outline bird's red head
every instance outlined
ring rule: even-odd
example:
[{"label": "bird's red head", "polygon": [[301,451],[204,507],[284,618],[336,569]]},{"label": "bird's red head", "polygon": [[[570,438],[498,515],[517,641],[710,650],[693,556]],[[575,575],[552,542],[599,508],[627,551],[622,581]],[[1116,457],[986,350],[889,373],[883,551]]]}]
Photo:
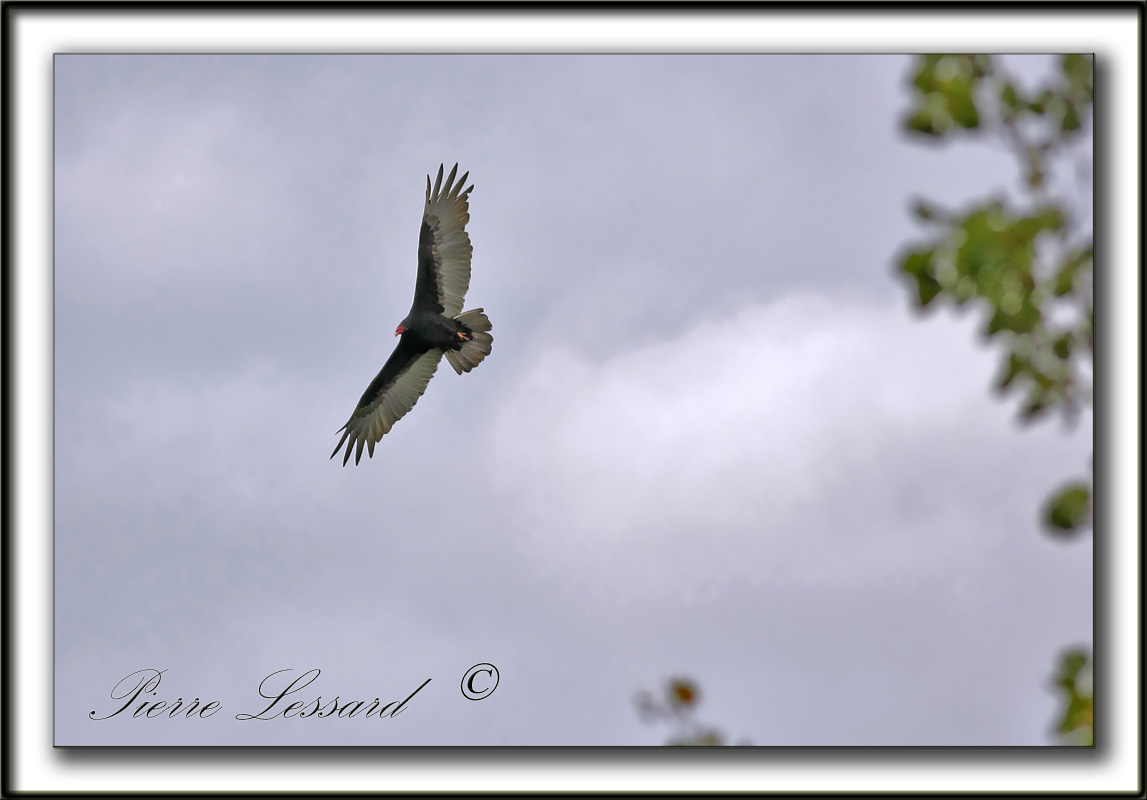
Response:
[{"label": "bird's red head", "polygon": [[396,329],[395,336],[403,334],[407,330],[403,324],[399,324]]}]

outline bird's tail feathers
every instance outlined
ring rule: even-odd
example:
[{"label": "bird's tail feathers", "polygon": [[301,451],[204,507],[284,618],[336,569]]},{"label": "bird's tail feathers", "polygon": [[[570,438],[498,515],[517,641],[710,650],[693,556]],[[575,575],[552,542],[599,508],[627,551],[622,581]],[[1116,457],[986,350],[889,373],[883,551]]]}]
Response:
[{"label": "bird's tail feathers", "polygon": [[468,372],[480,363],[491,351],[493,338],[488,332],[493,328],[483,309],[479,308],[464,312],[453,318],[471,330],[472,337],[464,342],[459,350],[446,350],[445,355],[450,364],[458,374]]}]

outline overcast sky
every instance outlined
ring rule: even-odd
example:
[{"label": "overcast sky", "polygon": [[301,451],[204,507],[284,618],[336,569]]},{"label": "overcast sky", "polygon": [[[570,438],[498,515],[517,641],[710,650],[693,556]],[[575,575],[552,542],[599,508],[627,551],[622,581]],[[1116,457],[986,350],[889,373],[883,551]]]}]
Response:
[{"label": "overcast sky", "polygon": [[[1049,677],[1064,646],[1091,641],[1091,539],[1061,546],[1038,531],[1037,510],[1053,488],[1085,472],[1092,447],[1089,415],[1073,433],[1054,423],[1019,429],[1014,404],[990,392],[998,355],[978,344],[976,317],[914,314],[893,269],[896,252],[917,235],[906,208],[915,194],[952,204],[1017,187],[1009,155],[978,146],[926,147],[899,134],[910,58],[869,56],[66,56],[55,57],[55,744],[662,744],[672,730],[639,719],[633,694],[685,674],[703,687],[698,717],[736,739],[764,745],[1046,744],[1058,704]],[[393,330],[411,305],[426,172],[457,162],[470,173],[473,276],[465,308],[484,307],[493,324],[493,355],[463,377],[443,366],[416,407],[357,468],[328,460],[340,427],[394,345]],[[295,677],[317,667],[322,675],[288,700],[401,700],[430,678],[396,718],[236,720],[266,707],[258,686],[266,676]],[[208,720],[111,718],[114,685],[141,669],[166,670],[154,699],[217,700],[222,708]],[[460,694],[463,673],[482,661],[499,668],[497,691],[475,703]],[[1040,75],[1048,57],[1010,60],[1020,75]]]}]

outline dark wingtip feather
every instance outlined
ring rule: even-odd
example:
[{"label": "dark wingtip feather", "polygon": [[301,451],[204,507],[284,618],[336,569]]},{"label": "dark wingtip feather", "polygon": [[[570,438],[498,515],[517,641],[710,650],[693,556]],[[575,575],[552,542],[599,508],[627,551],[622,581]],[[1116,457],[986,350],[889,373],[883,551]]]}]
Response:
[{"label": "dark wingtip feather", "polygon": [[462,176],[453,186],[453,188],[447,196],[453,199],[462,196],[464,197],[473,187],[472,186],[464,192],[460,191],[465,184],[469,173],[465,172]]},{"label": "dark wingtip feather", "polygon": [[343,434],[330,457],[332,460],[342,447],[349,434],[348,426],[345,425],[335,433],[343,432]]},{"label": "dark wingtip feather", "polygon": [[440,165],[440,168],[437,175],[432,193],[432,196],[437,197],[439,194],[440,189],[444,171],[444,165]]}]

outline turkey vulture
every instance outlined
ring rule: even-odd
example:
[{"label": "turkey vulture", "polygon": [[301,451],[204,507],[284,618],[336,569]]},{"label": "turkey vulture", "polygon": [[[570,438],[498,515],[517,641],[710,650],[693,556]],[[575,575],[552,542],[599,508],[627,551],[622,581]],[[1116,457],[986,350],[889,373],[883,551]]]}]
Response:
[{"label": "turkey vulture", "polygon": [[457,163],[442,186],[444,164],[439,170],[432,189],[428,174],[425,205],[418,247],[418,268],[414,298],[410,311],[394,332],[400,338],[398,345],[364,393],[347,423],[340,430],[343,435],[330,458],[335,457],[346,441],[345,467],[354,448],[357,466],[365,444],[372,458],[375,444],[418,402],[444,354],[458,375],[472,370],[492,351],[491,323],[480,308],[462,313],[463,300],[469,285],[472,248],[465,226],[468,220],[468,196],[474,186],[462,190],[468,176],[468,171],[455,183]]}]

